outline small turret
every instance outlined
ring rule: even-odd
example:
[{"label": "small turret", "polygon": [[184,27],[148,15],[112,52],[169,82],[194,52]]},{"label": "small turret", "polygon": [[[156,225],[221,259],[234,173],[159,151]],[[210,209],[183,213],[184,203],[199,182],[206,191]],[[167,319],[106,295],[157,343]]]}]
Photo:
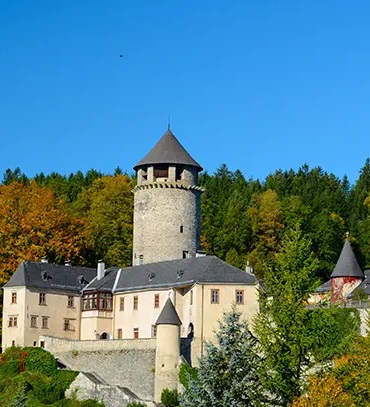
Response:
[{"label": "small turret", "polygon": [[180,349],[180,331],[181,321],[170,298],[169,298],[165,304],[156,322],[157,330],[157,336],[155,368],[155,402],[160,402],[162,390],[166,388],[173,389],[177,389],[178,384]]},{"label": "small turret", "polygon": [[333,303],[339,300],[345,300],[350,293],[363,281],[365,277],[358,263],[351,246],[347,232],[347,237],[336,265],[330,277],[331,285],[331,299]]}]

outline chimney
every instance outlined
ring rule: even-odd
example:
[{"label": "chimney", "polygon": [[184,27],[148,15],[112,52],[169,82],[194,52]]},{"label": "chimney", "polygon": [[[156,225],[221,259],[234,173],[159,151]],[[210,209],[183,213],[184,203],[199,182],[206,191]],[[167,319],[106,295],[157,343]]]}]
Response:
[{"label": "chimney", "polygon": [[250,266],[249,261],[247,261],[246,272],[250,274],[253,274],[253,268]]},{"label": "chimney", "polygon": [[103,260],[99,260],[98,262],[97,269],[97,280],[99,280],[104,277],[105,273],[105,264]]}]

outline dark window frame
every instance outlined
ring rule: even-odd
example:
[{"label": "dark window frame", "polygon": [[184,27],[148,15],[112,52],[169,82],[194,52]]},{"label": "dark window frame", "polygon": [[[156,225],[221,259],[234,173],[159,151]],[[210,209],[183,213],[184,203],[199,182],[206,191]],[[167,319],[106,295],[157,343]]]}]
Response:
[{"label": "dark window frame", "polygon": [[83,303],[82,310],[85,311],[93,310],[104,311],[112,311],[113,305],[113,295],[110,293],[87,293],[83,295]]}]

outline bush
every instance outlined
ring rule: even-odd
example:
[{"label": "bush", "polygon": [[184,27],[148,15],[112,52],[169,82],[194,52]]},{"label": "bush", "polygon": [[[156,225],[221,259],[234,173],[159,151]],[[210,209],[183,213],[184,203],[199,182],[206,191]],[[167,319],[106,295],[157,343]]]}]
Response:
[{"label": "bush", "polygon": [[161,401],[164,405],[166,407],[175,407],[179,406],[179,398],[177,390],[173,390],[166,388],[162,390],[161,397]]},{"label": "bush", "polygon": [[16,375],[21,372],[22,358],[22,349],[18,347],[10,347],[5,350],[5,352],[0,355],[0,378],[8,378]]},{"label": "bush", "polygon": [[43,375],[50,376],[55,375],[57,371],[57,364],[56,360],[53,355],[46,351],[41,348],[35,347],[27,347],[22,350],[26,353],[26,364],[25,369],[31,372],[42,373]]}]

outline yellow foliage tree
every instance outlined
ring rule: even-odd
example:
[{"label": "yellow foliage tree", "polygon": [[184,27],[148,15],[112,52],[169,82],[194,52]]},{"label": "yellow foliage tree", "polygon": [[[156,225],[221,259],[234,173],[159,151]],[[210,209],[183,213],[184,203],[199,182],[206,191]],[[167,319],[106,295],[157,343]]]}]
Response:
[{"label": "yellow foliage tree", "polygon": [[82,255],[84,246],[82,234],[82,221],[71,216],[65,203],[60,199],[55,197],[53,193],[49,188],[37,185],[34,181],[27,183],[16,182],[0,186],[0,284],[5,283],[16,269],[22,260],[30,260],[39,261],[44,255],[54,262],[61,262],[67,259],[71,260],[75,263],[83,263]]}]

